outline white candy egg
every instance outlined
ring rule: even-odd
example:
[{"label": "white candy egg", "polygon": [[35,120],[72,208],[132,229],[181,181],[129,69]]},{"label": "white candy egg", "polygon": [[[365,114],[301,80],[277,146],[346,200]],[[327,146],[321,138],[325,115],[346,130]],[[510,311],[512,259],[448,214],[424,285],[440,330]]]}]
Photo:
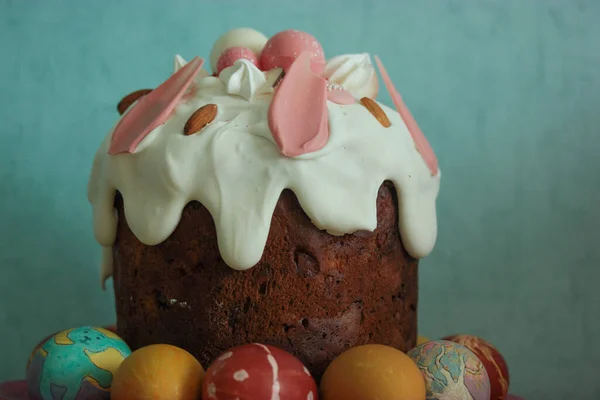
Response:
[{"label": "white candy egg", "polygon": [[210,64],[213,72],[216,72],[217,68],[217,63],[220,56],[226,49],[234,46],[245,47],[251,50],[259,57],[262,50],[267,42],[268,38],[262,33],[250,28],[237,28],[227,32],[217,39],[210,53]]}]

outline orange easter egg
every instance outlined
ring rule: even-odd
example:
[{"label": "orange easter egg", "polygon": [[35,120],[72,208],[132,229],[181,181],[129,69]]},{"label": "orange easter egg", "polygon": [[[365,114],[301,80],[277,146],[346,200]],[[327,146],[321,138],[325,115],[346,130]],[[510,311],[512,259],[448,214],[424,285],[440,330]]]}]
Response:
[{"label": "orange easter egg", "polygon": [[352,348],[343,353],[330,364],[322,378],[320,387],[322,395],[322,400],[363,400],[367,399],[390,400],[406,399],[411,400],[425,400],[426,396],[425,382],[416,364],[404,353],[392,347],[374,344],[370,344]]},{"label": "orange easter egg", "polygon": [[147,399],[164,400],[196,400],[201,398],[202,382],[205,371],[197,360],[188,352],[175,346],[163,344],[155,344],[138,349],[125,359],[117,371],[113,379],[111,393],[111,400],[143,400]]}]

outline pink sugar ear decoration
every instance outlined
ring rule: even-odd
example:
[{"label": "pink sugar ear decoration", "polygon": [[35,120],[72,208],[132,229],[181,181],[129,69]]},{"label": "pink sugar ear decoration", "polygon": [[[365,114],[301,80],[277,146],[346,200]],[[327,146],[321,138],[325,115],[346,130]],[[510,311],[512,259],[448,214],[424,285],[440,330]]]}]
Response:
[{"label": "pink sugar ear decoration", "polygon": [[328,84],[328,88],[327,99],[332,102],[338,104],[343,105],[347,105],[356,103],[356,100],[352,94],[348,91],[342,88],[341,86],[332,84]]},{"label": "pink sugar ear decoration", "polygon": [[328,93],[326,80],[313,72],[310,65],[311,57],[310,52],[303,52],[287,70],[285,76],[275,92],[268,111],[268,124],[274,138],[282,154],[289,157],[293,157],[319,150],[325,146],[329,137],[327,99]]},{"label": "pink sugar ear decoration", "polygon": [[397,110],[407,127],[418,151],[428,167],[433,177],[438,174],[438,161],[431,147],[423,133],[407,107],[404,103],[401,96],[396,89],[393,84],[379,57],[374,57],[380,71],[382,78],[387,89]]},{"label": "pink sugar ear decoration", "polygon": [[109,154],[133,153],[141,141],[154,129],[166,121],[183,96],[186,91],[192,83],[194,78],[203,66],[204,60],[199,57],[195,57],[158,87],[148,94],[140,99],[137,104],[124,115],[114,130],[109,150]]},{"label": "pink sugar ear decoration", "polygon": [[0,383],[0,399],[5,400],[25,400],[29,399],[28,395],[27,384],[25,380],[20,380],[16,381],[9,381]]}]

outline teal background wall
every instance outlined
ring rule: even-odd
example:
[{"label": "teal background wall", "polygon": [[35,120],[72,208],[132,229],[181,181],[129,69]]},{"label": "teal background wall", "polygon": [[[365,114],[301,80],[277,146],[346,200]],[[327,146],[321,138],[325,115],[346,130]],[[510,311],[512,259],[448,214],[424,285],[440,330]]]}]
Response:
[{"label": "teal background wall", "polygon": [[[600,399],[600,297],[597,286],[600,280],[600,207],[600,2],[592,0],[448,0],[430,1],[304,0],[299,7],[285,0],[235,1],[30,1],[0,1],[0,380],[21,378],[30,349],[44,335],[63,328],[87,324],[105,325],[114,321],[113,296],[99,287],[100,250],[93,238],[86,186],[94,151],[117,117],[116,104],[124,94],[162,82],[170,74],[174,55],[207,57],[213,42],[224,30],[247,25],[269,34],[292,27],[314,33],[329,55],[365,51],[379,54],[438,155],[443,173],[439,205],[439,238],[435,252],[421,263],[420,333],[433,338],[455,333],[472,333],[487,338],[504,352],[512,373],[512,392],[533,399]],[[392,105],[384,89],[379,99]]]}]

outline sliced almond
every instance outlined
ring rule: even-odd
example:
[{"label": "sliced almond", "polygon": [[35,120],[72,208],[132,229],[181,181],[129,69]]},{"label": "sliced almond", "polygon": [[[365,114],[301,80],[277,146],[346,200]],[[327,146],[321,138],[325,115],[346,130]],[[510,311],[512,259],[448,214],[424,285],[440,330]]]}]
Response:
[{"label": "sliced almond", "polygon": [[117,108],[120,115],[124,114],[127,109],[136,101],[140,98],[152,91],[152,89],[142,89],[133,92],[127,95],[118,103]]},{"label": "sliced almond", "polygon": [[201,107],[193,113],[187,121],[184,127],[184,135],[191,135],[201,130],[215,119],[218,111],[217,105],[213,104],[208,104]]},{"label": "sliced almond", "polygon": [[276,79],[273,84],[272,87],[275,88],[277,87],[284,77],[285,75],[285,71],[284,73],[283,69]]},{"label": "sliced almond", "polygon": [[380,122],[382,126],[386,127],[386,128],[391,126],[391,122],[379,104],[370,98],[366,97],[362,97],[360,101],[361,104]]}]

